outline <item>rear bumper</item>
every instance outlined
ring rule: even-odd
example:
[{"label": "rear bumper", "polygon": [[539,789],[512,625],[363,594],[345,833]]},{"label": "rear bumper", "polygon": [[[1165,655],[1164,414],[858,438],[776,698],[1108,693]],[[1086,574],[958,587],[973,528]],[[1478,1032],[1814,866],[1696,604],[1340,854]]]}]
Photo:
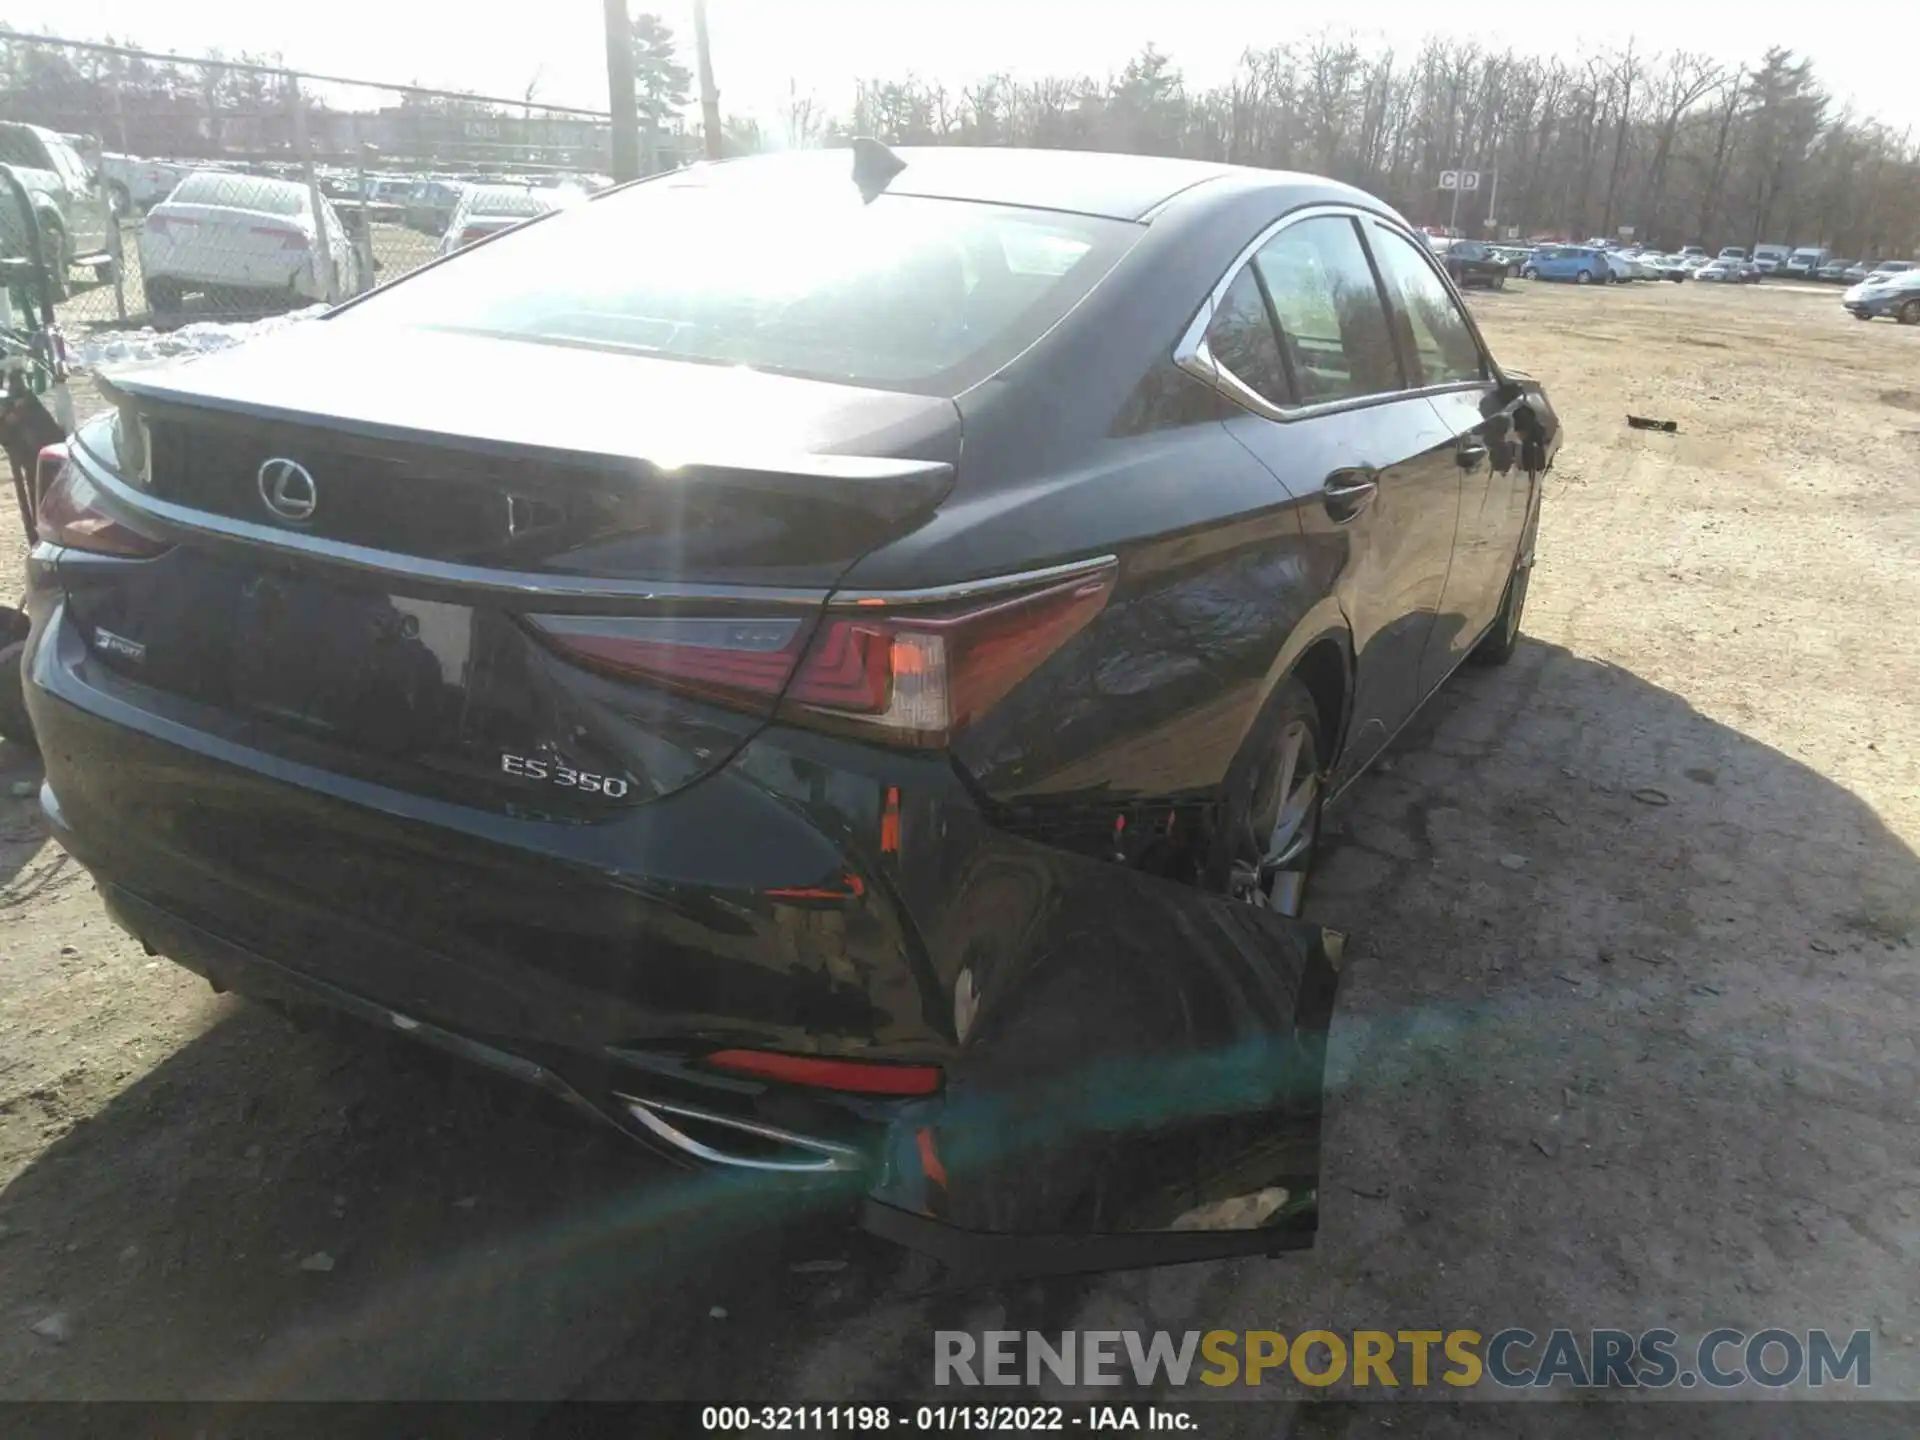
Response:
[{"label": "rear bumper", "polygon": [[[680,1163],[755,1171],[858,1213],[868,1229],[980,1272],[1069,1271],[1301,1248],[1317,1228],[1321,1079],[1339,947],[1315,927],[988,828],[948,762],[768,728],[721,770],[607,823],[538,823],[381,788],[196,725],[100,666],[43,582],[23,673],[47,776],[41,799],[57,838],[95,875],[112,915],[148,946],[230,990],[331,1008],[536,1086]],[[712,1050],[740,1046],[813,1055],[940,1064],[943,1085],[923,1098],[835,1093],[719,1072],[703,1063]],[[776,897],[837,867],[866,879],[841,896]],[[885,795],[890,821],[874,854],[859,837]]]}]

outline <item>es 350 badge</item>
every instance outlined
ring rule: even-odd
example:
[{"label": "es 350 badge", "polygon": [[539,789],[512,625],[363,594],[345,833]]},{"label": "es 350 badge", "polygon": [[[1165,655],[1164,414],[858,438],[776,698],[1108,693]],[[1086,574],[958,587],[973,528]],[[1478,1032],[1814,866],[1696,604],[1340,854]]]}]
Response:
[{"label": "es 350 badge", "polygon": [[514,776],[547,783],[586,794],[598,794],[615,799],[623,798],[629,793],[630,783],[624,778],[579,771],[557,760],[502,753],[501,758],[501,772]]}]

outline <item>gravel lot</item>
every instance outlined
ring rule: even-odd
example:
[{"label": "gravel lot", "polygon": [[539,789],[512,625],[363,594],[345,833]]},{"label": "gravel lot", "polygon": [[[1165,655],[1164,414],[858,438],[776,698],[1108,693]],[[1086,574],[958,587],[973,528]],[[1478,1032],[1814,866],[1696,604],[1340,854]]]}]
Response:
[{"label": "gravel lot", "polygon": [[[1871,1329],[1875,1394],[1920,1397],[1920,1139],[1917,1135],[1920,895],[1920,638],[1920,332],[1847,318],[1832,291],[1519,285],[1472,300],[1500,356],[1549,382],[1571,437],[1550,480],[1523,651],[1505,671],[1462,674],[1346,804],[1313,904],[1354,940],[1338,1019],[1320,1245],[1310,1254],[970,1293],[924,1293],[921,1272],[887,1250],[656,1168],[531,1098],[370,1039],[300,1031],[144,955],[105,921],[87,877],[46,841],[33,800],[4,797],[37,774],[25,756],[0,754],[0,1396],[905,1398],[930,1392],[933,1328],[1674,1327]],[[1627,429],[1627,412],[1678,420],[1677,436]],[[1298,1433],[1358,1433],[1352,1411]]]}]

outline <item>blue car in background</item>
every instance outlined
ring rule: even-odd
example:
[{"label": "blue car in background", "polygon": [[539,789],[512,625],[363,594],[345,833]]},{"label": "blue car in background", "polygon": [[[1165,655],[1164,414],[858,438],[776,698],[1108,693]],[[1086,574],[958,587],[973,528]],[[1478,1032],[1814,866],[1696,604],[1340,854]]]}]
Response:
[{"label": "blue car in background", "polygon": [[1570,281],[1583,284],[1608,282],[1614,273],[1603,251],[1596,247],[1563,245],[1536,248],[1522,267],[1521,276],[1530,279]]}]

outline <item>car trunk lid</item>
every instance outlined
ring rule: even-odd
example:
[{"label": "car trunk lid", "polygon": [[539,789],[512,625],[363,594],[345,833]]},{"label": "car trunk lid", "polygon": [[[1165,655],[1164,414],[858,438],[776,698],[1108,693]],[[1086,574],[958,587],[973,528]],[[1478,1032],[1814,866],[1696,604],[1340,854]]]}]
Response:
[{"label": "car trunk lid", "polygon": [[[768,717],[836,579],[864,552],[920,522],[951,485],[959,418],[949,401],[444,333],[407,332],[346,344],[322,321],[196,363],[110,381],[126,434],[145,435],[145,459],[103,482],[175,548],[141,565],[63,567],[72,605],[101,665],[205,708],[199,721],[373,780],[466,801],[581,816],[665,795],[723,764]],[[660,656],[694,658],[728,685],[692,684]]]}]

